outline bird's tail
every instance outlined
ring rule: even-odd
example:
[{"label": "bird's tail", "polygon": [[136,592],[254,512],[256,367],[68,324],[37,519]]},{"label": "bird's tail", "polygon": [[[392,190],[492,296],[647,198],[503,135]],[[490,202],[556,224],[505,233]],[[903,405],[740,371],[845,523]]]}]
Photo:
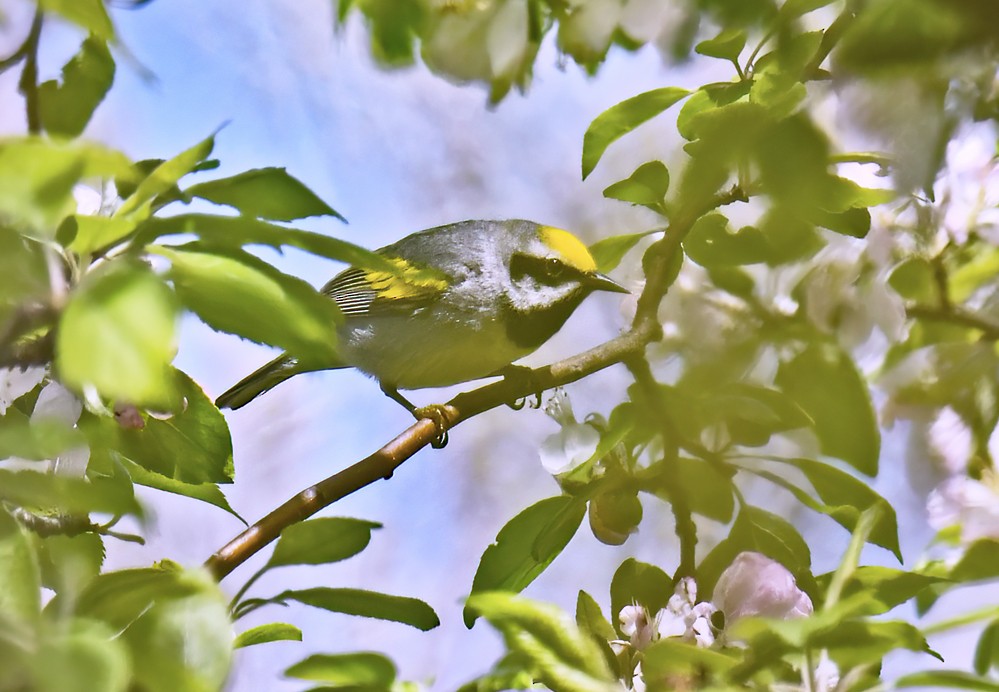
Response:
[{"label": "bird's tail", "polygon": [[266,392],[292,376],[313,369],[300,365],[296,359],[286,354],[282,354],[243,379],[218,397],[215,403],[218,408],[224,408],[239,409],[260,395]]}]

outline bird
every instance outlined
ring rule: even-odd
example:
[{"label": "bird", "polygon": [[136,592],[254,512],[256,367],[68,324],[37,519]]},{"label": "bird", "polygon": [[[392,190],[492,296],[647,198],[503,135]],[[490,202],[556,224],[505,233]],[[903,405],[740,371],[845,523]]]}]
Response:
[{"label": "bird", "polygon": [[508,373],[515,361],[533,352],[555,334],[587,296],[596,291],[629,293],[625,287],[599,271],[589,248],[570,231],[525,220],[467,220],[416,232],[376,251],[394,265],[396,272],[353,266],[339,273],[319,290],[334,301],[345,319],[337,328],[337,360],[324,364],[303,363],[291,353],[283,353],[234,385],[215,400],[219,408],[238,409],[289,378],[302,372],[353,367],[377,380],[383,392],[418,418],[425,416],[398,391],[441,387]]}]

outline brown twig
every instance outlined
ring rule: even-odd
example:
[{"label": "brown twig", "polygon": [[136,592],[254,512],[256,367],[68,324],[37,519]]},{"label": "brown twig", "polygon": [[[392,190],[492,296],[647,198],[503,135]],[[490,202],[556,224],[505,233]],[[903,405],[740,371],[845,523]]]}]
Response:
[{"label": "brown twig", "polygon": [[[680,244],[696,220],[708,210],[746,199],[745,193],[737,186],[719,194],[699,208],[682,209],[671,222],[664,237],[649,246],[643,261],[646,271],[646,284],[639,301],[632,327],[621,335],[583,353],[532,371],[530,377],[509,378],[458,395],[442,407],[450,428],[485,411],[544,390],[576,381],[590,374],[641,355],[647,345],[661,338],[662,331],[657,316],[658,307],[670,284],[669,264],[680,250]],[[399,466],[439,435],[432,421],[424,419],[417,422],[379,450],[332,476],[300,492],[230,541],[207,560],[205,565],[218,581],[278,537],[286,527],[305,519],[338,500],[380,479],[389,479]]]}]

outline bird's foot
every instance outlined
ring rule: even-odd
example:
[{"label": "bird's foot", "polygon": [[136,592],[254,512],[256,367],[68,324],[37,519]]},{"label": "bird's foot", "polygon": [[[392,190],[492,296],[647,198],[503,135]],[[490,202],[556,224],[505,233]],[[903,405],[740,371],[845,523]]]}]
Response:
[{"label": "bird's foot", "polygon": [[[533,409],[537,409],[541,407],[543,388],[537,381],[532,368],[511,364],[500,370],[497,374],[502,376],[505,380],[509,380],[515,383],[516,388],[522,390],[526,389],[534,391],[532,395],[525,396],[505,403],[514,410],[522,410],[526,404]],[[534,401],[529,404],[529,400],[533,395]]]},{"label": "bird's foot", "polygon": [[440,404],[432,404],[430,405],[412,409],[412,413],[418,420],[427,419],[431,420],[434,424],[437,435],[431,443],[432,448],[437,449],[442,449],[448,444],[448,430],[450,423],[444,405]]}]

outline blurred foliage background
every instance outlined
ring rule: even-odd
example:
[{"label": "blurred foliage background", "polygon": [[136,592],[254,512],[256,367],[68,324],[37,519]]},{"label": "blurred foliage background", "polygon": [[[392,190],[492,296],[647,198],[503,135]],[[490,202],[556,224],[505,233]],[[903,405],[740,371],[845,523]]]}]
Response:
[{"label": "blurred foliage background", "polygon": [[[567,0],[366,0],[296,4],[6,0],[1,6],[0,284],[0,552],[0,689],[158,690],[356,688],[517,689],[536,681],[553,690],[795,685],[805,689],[865,689],[880,684],[995,689],[998,553],[997,417],[996,10],[988,0],[749,1]],[[299,377],[246,409],[223,416],[210,400],[279,347],[319,357],[329,349],[335,311],[313,291],[345,263],[379,266],[369,251],[415,230],[460,219],[521,217],[575,230],[637,296],[655,273],[671,277],[657,314],[664,333],[640,362],[614,366],[566,387],[543,412],[496,409],[460,426],[444,453],[424,452],[391,479],[345,499],[327,516],[287,528],[273,553],[258,555],[219,588],[197,565],[243,528],[292,494],[369,453],[410,423],[368,380],[347,371]],[[742,552],[766,554],[794,577],[816,614],[791,621],[781,612],[731,605]],[[631,325],[637,300],[594,299],[528,363],[540,365],[608,340]],[[661,624],[681,610],[673,591],[694,606],[714,602],[709,648],[692,615],[676,634],[659,627],[645,642],[623,609],[634,604]]]}]

